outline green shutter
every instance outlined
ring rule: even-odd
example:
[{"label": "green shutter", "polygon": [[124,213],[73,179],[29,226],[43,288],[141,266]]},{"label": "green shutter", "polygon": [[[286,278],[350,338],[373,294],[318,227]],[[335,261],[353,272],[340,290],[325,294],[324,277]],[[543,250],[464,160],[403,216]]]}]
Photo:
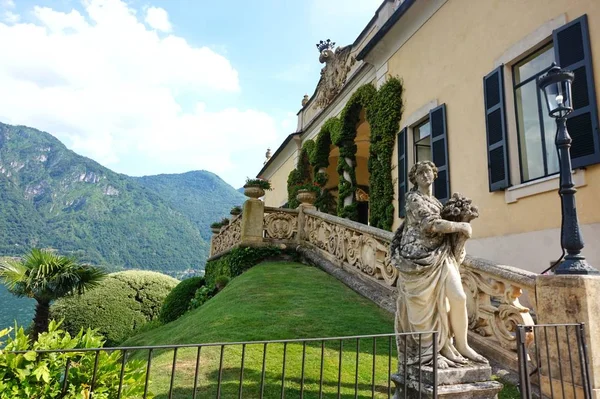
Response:
[{"label": "green shutter", "polygon": [[448,145],[446,122],[446,106],[443,104],[429,111],[429,115],[431,127],[431,148],[432,160],[438,169],[438,177],[434,182],[433,193],[442,203],[446,202],[450,196],[450,183],[449,168]]},{"label": "green shutter", "polygon": [[[600,162],[600,148],[597,109],[589,34],[587,16],[583,15],[553,32],[554,47],[556,61],[560,67],[574,72],[575,78],[573,82],[572,91],[574,111],[568,116],[567,127],[573,142],[570,150],[573,169]],[[548,108],[544,107],[544,113]]]},{"label": "green shutter", "polygon": [[503,67],[502,65],[483,78],[486,128],[489,191],[492,192],[502,190],[510,186],[506,121],[504,94]]},{"label": "green shutter", "polygon": [[408,183],[407,156],[406,152],[407,144],[407,128],[403,128],[397,136],[398,156],[398,204],[399,216],[403,218],[406,214],[405,209],[405,196],[407,191]]}]

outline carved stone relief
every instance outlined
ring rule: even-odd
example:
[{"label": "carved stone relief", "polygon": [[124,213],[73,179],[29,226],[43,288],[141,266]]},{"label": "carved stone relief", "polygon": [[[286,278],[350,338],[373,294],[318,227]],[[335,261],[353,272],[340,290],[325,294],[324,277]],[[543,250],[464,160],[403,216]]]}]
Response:
[{"label": "carved stone relief", "polygon": [[320,53],[319,61],[326,64],[321,71],[321,76],[316,90],[317,94],[314,106],[314,108],[323,108],[330,104],[334,97],[338,94],[345,83],[348,73],[356,61],[355,57],[349,55],[353,46],[337,47],[334,52],[333,47],[336,45],[328,40],[326,41],[316,45]]},{"label": "carved stone relief", "polygon": [[290,239],[294,238],[297,232],[297,215],[283,212],[267,213],[264,218],[264,222],[265,238],[280,239]]}]

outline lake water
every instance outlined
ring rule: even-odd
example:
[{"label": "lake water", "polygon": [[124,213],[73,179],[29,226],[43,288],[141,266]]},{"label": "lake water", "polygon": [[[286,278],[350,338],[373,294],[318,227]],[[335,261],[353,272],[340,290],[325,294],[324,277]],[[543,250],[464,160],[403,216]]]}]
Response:
[{"label": "lake water", "polygon": [[28,298],[19,298],[13,295],[0,283],[0,329],[8,327],[14,327],[14,321],[16,320],[19,326],[28,327],[32,320],[35,306],[35,300]]}]

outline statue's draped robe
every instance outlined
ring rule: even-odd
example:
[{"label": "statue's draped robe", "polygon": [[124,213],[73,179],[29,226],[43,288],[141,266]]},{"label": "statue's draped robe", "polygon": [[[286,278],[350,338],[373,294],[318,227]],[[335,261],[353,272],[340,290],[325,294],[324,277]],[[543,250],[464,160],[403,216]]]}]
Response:
[{"label": "statue's draped robe", "polygon": [[[445,346],[451,345],[451,334],[448,316],[449,305],[446,296],[446,282],[450,269],[458,267],[452,248],[451,235],[432,232],[433,223],[441,218],[442,204],[435,198],[424,195],[418,191],[410,191],[406,196],[406,215],[399,247],[392,254],[392,263],[399,270],[397,303],[395,321],[395,329],[397,333],[409,333],[438,331],[438,352]],[[407,349],[406,358],[408,364],[429,363],[433,357],[433,334],[424,334],[420,336],[416,334],[405,337],[399,336],[397,340],[399,353],[404,353],[405,344]],[[400,356],[400,360],[404,361],[405,356]]]}]

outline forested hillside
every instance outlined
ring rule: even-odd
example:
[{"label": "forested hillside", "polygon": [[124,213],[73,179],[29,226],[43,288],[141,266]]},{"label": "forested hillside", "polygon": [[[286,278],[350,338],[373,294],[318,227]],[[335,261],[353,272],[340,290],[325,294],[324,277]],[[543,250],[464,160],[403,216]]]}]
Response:
[{"label": "forested hillside", "polygon": [[[47,133],[23,126],[12,126],[0,123],[0,255],[21,255],[33,246],[54,248],[65,254],[73,254],[81,261],[106,266],[111,269],[136,268],[161,271],[172,274],[185,270],[202,268],[209,250],[207,224],[227,215],[232,204],[240,204],[244,198],[216,176],[207,172],[193,172],[180,175],[166,175],[136,178],[116,173],[92,160],[70,151],[58,140]],[[205,186],[211,188],[200,198],[196,198]]]},{"label": "forested hillside", "polygon": [[195,224],[203,238],[209,242],[211,237],[210,224],[221,219],[221,217],[229,217],[229,210],[234,206],[243,204],[245,196],[223,181],[219,176],[207,171],[193,171],[180,174],[165,174],[136,178],[141,184],[155,192],[169,203],[172,207],[186,216]]}]

